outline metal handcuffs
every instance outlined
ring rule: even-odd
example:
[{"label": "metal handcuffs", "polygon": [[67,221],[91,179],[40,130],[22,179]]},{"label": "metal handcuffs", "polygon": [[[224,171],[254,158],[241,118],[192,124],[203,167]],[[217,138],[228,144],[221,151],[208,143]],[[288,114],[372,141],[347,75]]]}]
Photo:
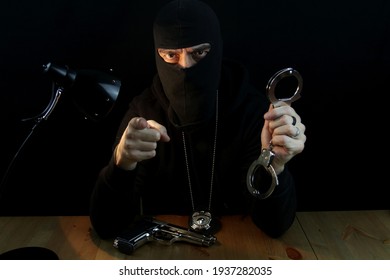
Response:
[{"label": "metal handcuffs", "polygon": [[[253,162],[249,168],[247,174],[247,187],[249,191],[252,195],[261,199],[264,199],[270,196],[273,192],[275,188],[279,183],[276,173],[272,165],[272,161],[275,156],[274,152],[272,151],[273,147],[271,141],[267,149],[262,149],[261,153],[258,159]],[[270,101],[275,108],[277,106],[278,102],[283,101],[290,105],[295,101],[301,97],[300,93],[302,89],[303,80],[299,72],[291,68],[286,68],[279,71],[272,76],[268,82],[266,89],[266,93]],[[293,95],[287,98],[277,98],[275,94],[275,89],[277,85],[282,79],[288,77],[295,77],[298,83],[298,85]],[[254,186],[255,180],[255,175],[260,167],[265,169],[272,177],[272,181],[270,186],[266,192],[262,192]]]}]

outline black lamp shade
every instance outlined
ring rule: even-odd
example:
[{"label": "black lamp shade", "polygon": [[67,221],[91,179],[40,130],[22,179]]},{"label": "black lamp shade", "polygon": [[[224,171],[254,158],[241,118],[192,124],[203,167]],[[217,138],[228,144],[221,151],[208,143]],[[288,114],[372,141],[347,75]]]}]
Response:
[{"label": "black lamp shade", "polygon": [[108,73],[91,69],[71,70],[67,66],[63,67],[50,63],[44,66],[44,71],[50,75],[52,79],[58,86],[63,88],[66,93],[71,95],[76,107],[83,113],[85,117],[94,121],[99,121],[103,119],[107,116],[114,106],[120,90],[121,82],[119,79]]}]

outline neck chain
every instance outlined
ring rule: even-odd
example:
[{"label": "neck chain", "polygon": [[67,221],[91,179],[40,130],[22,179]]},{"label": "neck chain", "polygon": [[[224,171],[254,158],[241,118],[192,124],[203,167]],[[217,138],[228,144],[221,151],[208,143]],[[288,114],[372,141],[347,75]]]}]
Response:
[{"label": "neck chain", "polygon": [[193,213],[190,219],[189,223],[190,227],[196,231],[208,231],[211,227],[211,222],[212,218],[210,213],[211,209],[212,198],[215,166],[216,149],[217,139],[218,117],[218,89],[216,95],[216,113],[215,130],[213,151],[212,158],[212,162],[210,184],[210,188],[208,208],[207,211],[195,211],[195,206],[192,187],[191,180],[189,164],[187,152],[187,148],[184,131],[182,134],[185,159],[189,188],[192,207]]}]

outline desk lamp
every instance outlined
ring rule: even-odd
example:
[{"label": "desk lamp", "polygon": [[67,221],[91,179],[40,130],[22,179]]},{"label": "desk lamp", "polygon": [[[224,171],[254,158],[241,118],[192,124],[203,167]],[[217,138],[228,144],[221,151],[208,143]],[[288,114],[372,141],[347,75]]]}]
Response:
[{"label": "desk lamp", "polygon": [[19,154],[33,133],[34,129],[44,120],[47,120],[55,108],[62,94],[70,94],[75,105],[87,119],[97,122],[103,120],[113,108],[117,99],[122,82],[115,77],[108,73],[89,69],[73,70],[66,66],[61,66],[51,63],[43,65],[43,71],[52,79],[52,95],[49,103],[42,113],[32,118],[23,119],[23,121],[33,120],[34,124],[29,133],[13,157],[5,172],[0,185],[0,201],[2,197],[3,188],[6,184],[7,178],[14,163]]},{"label": "desk lamp", "polygon": [[42,119],[47,119],[54,108],[63,92],[68,91],[72,98],[76,106],[84,115],[88,119],[95,121],[100,121],[106,117],[113,107],[119,93],[121,84],[120,80],[109,74],[104,72],[89,69],[73,70],[65,66],[60,66],[50,63],[43,66],[44,72],[48,74],[53,81],[53,92],[51,100],[46,109],[37,118],[36,116],[38,122]]},{"label": "desk lamp", "polygon": [[2,179],[0,186],[0,200],[2,193],[2,189],[5,184],[8,175],[18,155],[32,134],[34,130],[43,120],[47,120],[55,108],[59,100],[63,93],[70,93],[75,105],[83,114],[87,119],[98,122],[102,120],[107,116],[114,106],[120,90],[121,84],[120,80],[108,73],[89,69],[73,70],[66,66],[61,66],[51,63],[42,66],[44,73],[48,74],[52,80],[52,95],[49,103],[42,113],[32,118],[23,119],[23,121],[33,120],[35,123],[27,136],[15,154],[8,167]]}]

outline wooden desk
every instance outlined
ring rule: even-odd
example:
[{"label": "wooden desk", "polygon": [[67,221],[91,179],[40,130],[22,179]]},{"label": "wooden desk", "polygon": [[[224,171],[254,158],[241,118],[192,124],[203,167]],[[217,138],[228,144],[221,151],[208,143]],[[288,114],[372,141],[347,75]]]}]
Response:
[{"label": "wooden desk", "polygon": [[[219,242],[210,247],[201,247],[185,243],[175,243],[171,246],[162,245],[157,243],[149,243],[138,249],[130,256],[122,254],[112,246],[112,240],[101,240],[92,229],[88,216],[0,217],[0,253],[16,248],[28,246],[37,246],[49,248],[58,254],[59,258],[63,260],[82,259],[86,260],[101,259],[107,260],[114,259],[239,259],[305,259],[309,260],[318,259],[390,259],[390,210],[374,211],[316,212],[298,212],[295,222],[286,234],[278,239],[270,238],[260,231],[251,221],[249,217],[231,216],[222,218],[223,229],[216,236]],[[158,218],[177,225],[185,226],[187,222],[187,217],[179,216],[159,216]]]},{"label": "wooden desk", "polygon": [[356,260],[390,260],[390,210],[381,210],[373,211],[340,211],[318,212],[309,212],[297,213],[297,218],[309,241],[317,258],[322,260],[326,259],[335,260],[341,259]]}]

